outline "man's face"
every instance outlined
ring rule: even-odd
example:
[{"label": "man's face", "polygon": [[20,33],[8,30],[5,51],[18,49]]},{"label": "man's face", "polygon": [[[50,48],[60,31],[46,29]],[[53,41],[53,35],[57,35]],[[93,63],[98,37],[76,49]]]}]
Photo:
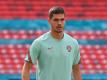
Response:
[{"label": "man's face", "polygon": [[51,25],[51,30],[55,32],[60,33],[64,31],[65,18],[65,15],[63,14],[53,14],[53,16],[50,20],[49,18],[49,22]]}]

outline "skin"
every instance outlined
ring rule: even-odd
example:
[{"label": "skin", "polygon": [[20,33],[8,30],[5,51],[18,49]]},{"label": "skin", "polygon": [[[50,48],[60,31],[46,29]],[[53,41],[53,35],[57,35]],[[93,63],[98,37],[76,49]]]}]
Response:
[{"label": "skin", "polygon": [[[62,39],[64,35],[64,31],[65,19],[65,15],[63,14],[53,14],[53,17],[52,18],[48,18],[48,20],[51,25],[51,31],[50,29],[51,34],[55,39],[60,40]],[[30,60],[29,62],[25,62],[23,66],[22,73],[22,80],[30,80],[30,70],[32,67],[32,63]],[[79,64],[77,64],[72,67],[73,71],[74,80],[82,80],[80,71]]]},{"label": "skin", "polygon": [[73,74],[74,80],[82,80],[81,73],[80,69],[79,64],[77,64],[73,66]]},{"label": "skin", "polygon": [[65,19],[64,14],[53,14],[53,16],[50,20],[50,17],[48,20],[51,25],[51,35],[55,38],[59,40],[61,40],[63,37],[64,33],[64,29]]},{"label": "skin", "polygon": [[32,62],[31,61],[29,62],[24,62],[24,64],[22,70],[22,80],[30,80],[30,71],[32,67]]}]

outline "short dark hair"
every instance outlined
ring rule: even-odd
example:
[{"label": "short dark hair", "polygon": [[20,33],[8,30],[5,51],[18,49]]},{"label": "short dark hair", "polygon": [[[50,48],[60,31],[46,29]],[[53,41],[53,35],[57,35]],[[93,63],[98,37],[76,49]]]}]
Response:
[{"label": "short dark hair", "polygon": [[52,7],[49,11],[49,18],[51,19],[53,16],[53,14],[64,14],[65,16],[65,12],[63,8],[61,7],[55,6],[57,7]]}]

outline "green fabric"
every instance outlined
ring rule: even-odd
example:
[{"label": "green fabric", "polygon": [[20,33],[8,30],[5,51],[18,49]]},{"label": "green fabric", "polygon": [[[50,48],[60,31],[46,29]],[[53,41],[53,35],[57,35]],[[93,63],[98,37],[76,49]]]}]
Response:
[{"label": "green fabric", "polygon": [[[71,80],[71,77],[72,67],[74,64],[78,64],[78,63],[80,59],[79,47],[78,44],[77,40],[76,40],[70,36],[68,34],[64,33],[64,36],[62,40],[58,40],[52,37],[49,31],[48,33],[46,33],[37,39],[33,42],[30,48],[30,53],[31,59],[33,63],[34,64],[38,65],[38,71],[37,69],[38,76],[37,74],[38,78],[37,80]],[[38,63],[38,64],[35,63],[39,62]]]}]

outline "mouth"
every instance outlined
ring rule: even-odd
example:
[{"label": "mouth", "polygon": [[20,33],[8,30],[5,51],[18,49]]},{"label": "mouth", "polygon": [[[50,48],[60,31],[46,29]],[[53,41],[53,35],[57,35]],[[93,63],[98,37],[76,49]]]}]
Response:
[{"label": "mouth", "polygon": [[62,29],[62,27],[57,27],[58,29]]},{"label": "mouth", "polygon": [[63,30],[63,26],[60,25],[59,24],[56,28],[58,32],[62,32]]},{"label": "mouth", "polygon": [[63,28],[61,27],[57,27],[58,32],[59,31],[63,31]]}]

